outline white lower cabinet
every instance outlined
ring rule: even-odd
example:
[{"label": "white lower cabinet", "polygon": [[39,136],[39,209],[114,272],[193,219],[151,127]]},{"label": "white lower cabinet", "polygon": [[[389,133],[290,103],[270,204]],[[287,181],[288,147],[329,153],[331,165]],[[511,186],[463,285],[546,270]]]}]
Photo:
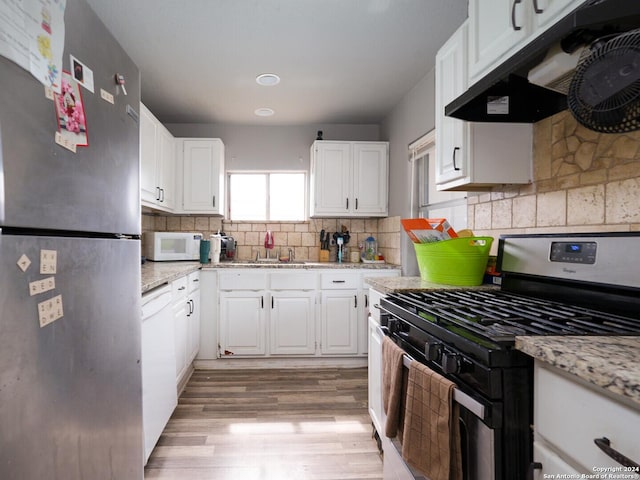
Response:
[{"label": "white lower cabinet", "polygon": [[369,333],[368,337],[369,341],[368,366],[368,407],[370,416],[373,424],[380,437],[384,436],[382,420],[383,416],[382,387],[382,347],[383,335],[379,328],[379,323],[371,315],[368,320],[368,325]]},{"label": "white lower cabinet", "polygon": [[348,290],[322,291],[321,296],[321,354],[352,355],[358,353],[357,329],[358,321],[358,290]]},{"label": "white lower cabinet", "polygon": [[198,271],[171,282],[174,323],[174,332],[176,375],[176,380],[179,386],[184,384],[192,363],[198,352],[200,343],[200,272]]},{"label": "white lower cabinet", "polygon": [[[637,438],[640,427],[640,410],[618,401],[603,390],[595,386],[588,385],[581,380],[536,360],[534,374],[534,461],[541,463],[541,469],[537,469],[534,478],[570,478],[569,476],[559,477],[560,474],[594,475],[600,473],[593,468],[609,469],[600,472],[623,472],[626,476],[606,476],[606,478],[621,478],[640,479],[640,476],[628,470],[614,470],[622,468],[618,462],[605,453],[593,441],[605,437],[610,441],[610,447],[630,459],[637,461],[640,457],[640,443]],[[576,476],[575,478],[605,478],[599,477]]]},{"label": "white lower cabinet", "polygon": [[292,291],[283,291],[271,292],[271,309],[269,313],[270,339],[270,355],[313,355],[316,349],[315,334],[315,302],[316,296],[315,292],[290,290]]},{"label": "white lower cabinet", "polygon": [[178,384],[186,373],[188,364],[187,359],[188,355],[187,351],[188,337],[188,326],[187,315],[189,312],[189,305],[187,299],[187,278],[186,276],[171,282],[172,294],[172,307],[174,322],[175,365],[176,371],[176,380]]},{"label": "white lower cabinet", "polygon": [[368,289],[364,285],[364,278],[372,276],[399,276],[400,270],[338,269],[239,269],[229,272],[221,269],[218,275],[218,358],[278,356],[332,356],[365,357],[369,349],[367,320],[369,309]]},{"label": "white lower cabinet", "polygon": [[266,336],[265,291],[221,291],[219,296],[220,302],[220,354],[222,358],[236,356],[262,356],[266,354]]}]

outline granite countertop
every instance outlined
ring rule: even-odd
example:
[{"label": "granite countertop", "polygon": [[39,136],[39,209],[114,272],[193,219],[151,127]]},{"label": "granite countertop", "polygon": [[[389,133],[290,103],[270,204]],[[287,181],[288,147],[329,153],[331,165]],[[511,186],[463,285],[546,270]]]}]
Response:
[{"label": "granite countertop", "polygon": [[489,289],[494,290],[499,287],[493,285],[485,284],[478,286],[457,286],[434,283],[422,280],[421,277],[373,277],[365,277],[364,281],[376,290],[384,294],[404,292],[431,290],[466,289]]},{"label": "granite countertop", "polygon": [[640,337],[628,336],[522,336],[516,338],[516,348],[538,360],[542,361],[569,373],[593,385],[604,389],[609,392],[632,401],[636,408],[640,408]]},{"label": "granite countertop", "polygon": [[148,261],[141,265],[141,292],[144,293],[152,289],[182,277],[201,268],[200,262],[154,262]]},{"label": "granite countertop", "polygon": [[222,262],[218,264],[209,264],[203,265],[198,262],[155,262],[147,261],[141,267],[141,292],[144,293],[152,289],[177,279],[199,269],[228,269],[249,268],[294,269],[364,269],[371,270],[373,276],[376,270],[400,269],[398,265],[379,263],[372,264],[364,263],[307,262],[298,262],[288,263],[284,262],[262,263],[246,261]]}]

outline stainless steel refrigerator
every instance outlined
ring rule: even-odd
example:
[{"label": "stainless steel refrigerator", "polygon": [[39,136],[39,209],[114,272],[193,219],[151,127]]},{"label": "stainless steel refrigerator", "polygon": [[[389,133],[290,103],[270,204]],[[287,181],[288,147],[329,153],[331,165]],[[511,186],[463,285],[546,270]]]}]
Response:
[{"label": "stainless steel refrigerator", "polygon": [[[63,68],[69,71],[71,54],[93,72],[95,94],[81,86],[89,144],[73,153],[53,142],[58,123],[53,101],[45,97],[44,86],[29,73],[4,56],[0,60],[0,478],[13,480],[98,479],[137,480],[143,478],[143,453],[140,346],[140,259],[139,128],[136,116],[140,103],[139,70],[83,0],[67,0],[64,16],[65,30]],[[115,74],[124,75],[126,93],[116,84]],[[113,95],[113,104],[101,98],[101,89]]]}]

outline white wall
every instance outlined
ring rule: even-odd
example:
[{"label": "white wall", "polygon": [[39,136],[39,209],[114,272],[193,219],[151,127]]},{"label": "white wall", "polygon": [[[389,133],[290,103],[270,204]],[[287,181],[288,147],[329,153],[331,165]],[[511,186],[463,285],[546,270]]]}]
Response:
[{"label": "white wall", "polygon": [[341,124],[298,126],[253,126],[206,124],[167,124],[166,126],[175,137],[221,138],[225,146],[226,170],[309,170],[310,159],[309,154],[311,145],[316,138],[317,130],[323,130],[323,140],[332,140],[375,141],[380,140],[380,127],[376,125],[353,125]]},{"label": "white wall", "polygon": [[[389,215],[405,218],[412,218],[415,214],[410,207],[410,191],[408,187],[411,183],[411,164],[409,160],[408,145],[435,127],[435,71],[432,69],[402,100],[392,111],[383,122],[381,126],[381,139],[390,141],[390,170]],[[419,275],[414,249],[407,235],[402,232],[401,241],[402,271],[404,275]]]}]

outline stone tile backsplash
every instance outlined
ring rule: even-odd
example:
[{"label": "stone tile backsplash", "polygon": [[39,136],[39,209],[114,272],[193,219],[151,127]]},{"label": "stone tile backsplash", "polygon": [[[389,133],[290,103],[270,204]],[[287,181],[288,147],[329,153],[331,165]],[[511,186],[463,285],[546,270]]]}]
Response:
[{"label": "stone tile backsplash", "polygon": [[[364,243],[367,237],[372,236],[378,241],[379,250],[388,263],[400,264],[400,241],[401,225],[399,216],[380,219],[314,219],[304,222],[276,222],[272,223],[256,222],[231,222],[218,217],[183,215],[172,215],[159,213],[143,212],[142,231],[190,231],[203,233],[206,237],[219,231],[234,237],[237,243],[237,258],[243,260],[255,259],[258,252],[261,257],[265,256],[264,240],[267,229],[273,232],[275,248],[269,254],[287,256],[289,247],[293,250],[295,259],[300,260],[318,261],[320,249],[320,233],[322,229],[332,234],[337,231],[342,231],[343,225],[350,235],[350,240],[347,246],[349,251]],[[336,261],[336,246],[330,248],[332,261]]]},{"label": "stone tile backsplash", "polygon": [[[490,193],[470,194],[468,201],[468,226],[478,235],[489,235],[497,238],[503,233],[628,231],[640,231],[640,132],[613,135],[594,132],[578,124],[568,111],[538,122],[534,127],[533,163],[534,183],[530,185],[495,188]],[[497,245],[494,241],[494,252]]]}]

